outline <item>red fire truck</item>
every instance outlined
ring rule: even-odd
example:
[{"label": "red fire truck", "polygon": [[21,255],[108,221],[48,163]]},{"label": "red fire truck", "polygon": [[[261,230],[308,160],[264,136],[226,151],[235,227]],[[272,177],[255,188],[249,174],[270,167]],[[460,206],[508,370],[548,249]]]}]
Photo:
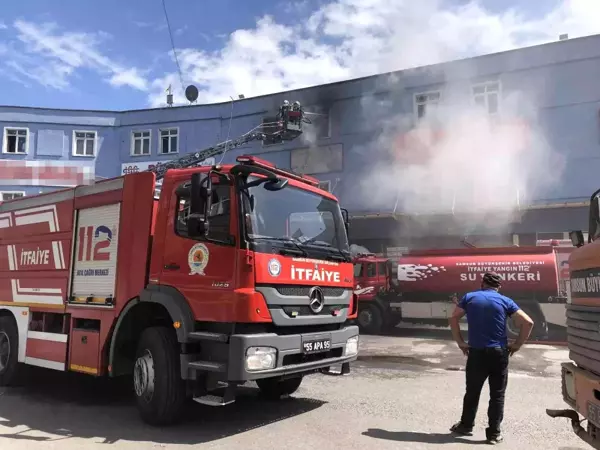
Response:
[{"label": "red fire truck", "polygon": [[[253,379],[263,395],[275,399],[294,392],[306,374],[347,375],[358,351],[358,327],[346,324],[347,319],[356,317],[357,305],[353,295],[353,271],[347,238],[347,218],[333,195],[320,189],[315,179],[285,171],[252,156],[237,157],[237,164],[196,167],[204,159],[263,136],[256,132],[144,172],[127,175],[93,184],[5,202],[0,205],[0,385],[11,385],[23,364],[108,377],[131,376],[141,418],[154,426],[174,423],[180,416],[186,397],[203,404],[222,405],[234,402],[236,386]],[[300,135],[302,115],[283,107],[274,131],[283,141]],[[163,179],[158,197],[155,192],[157,179]]]},{"label": "red fire truck", "polygon": [[[479,288],[481,277],[485,271],[495,270],[504,278],[502,293],[512,297],[536,322],[532,336],[541,339],[547,338],[549,323],[565,328],[565,304],[566,300],[565,283],[568,276],[568,256],[574,247],[536,246],[531,247],[475,248],[411,251],[396,261],[374,255],[360,255],[354,258],[356,287],[355,292],[359,298],[359,314],[357,321],[362,330],[371,333],[377,333],[393,327],[402,322],[447,326],[454,305],[465,292]],[[511,337],[518,335],[518,330],[510,320],[506,329]]]}]

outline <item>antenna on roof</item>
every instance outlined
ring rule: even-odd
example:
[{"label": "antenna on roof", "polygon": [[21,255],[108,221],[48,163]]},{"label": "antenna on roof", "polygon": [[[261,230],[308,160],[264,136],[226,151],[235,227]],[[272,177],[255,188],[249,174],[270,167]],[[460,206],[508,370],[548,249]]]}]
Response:
[{"label": "antenna on roof", "polygon": [[172,88],[171,83],[166,90],[167,94],[167,105],[170,107],[174,106],[173,105],[173,99]]},{"label": "antenna on roof", "polygon": [[185,94],[186,98],[190,103],[194,103],[197,101],[199,94],[198,88],[194,85],[190,85],[186,87]]}]

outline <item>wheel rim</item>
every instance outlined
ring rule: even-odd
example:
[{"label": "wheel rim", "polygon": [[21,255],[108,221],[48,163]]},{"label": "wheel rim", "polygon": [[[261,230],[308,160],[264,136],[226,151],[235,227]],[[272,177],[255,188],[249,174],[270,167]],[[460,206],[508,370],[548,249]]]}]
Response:
[{"label": "wheel rim", "polygon": [[372,323],[373,319],[373,315],[370,309],[364,309],[359,313],[358,318],[359,325],[366,328],[367,327]]},{"label": "wheel rim", "polygon": [[155,375],[153,357],[149,350],[146,349],[143,355],[137,359],[134,368],[134,387],[137,396],[142,398],[147,402],[151,400],[154,392],[154,387]]},{"label": "wheel rim", "polygon": [[9,362],[10,356],[10,340],[8,336],[4,331],[0,331],[0,374],[7,370]]}]

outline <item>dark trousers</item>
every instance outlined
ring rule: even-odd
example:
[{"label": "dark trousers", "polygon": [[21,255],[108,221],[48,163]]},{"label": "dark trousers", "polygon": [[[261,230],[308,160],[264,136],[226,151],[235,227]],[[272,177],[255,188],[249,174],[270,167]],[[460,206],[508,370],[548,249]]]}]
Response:
[{"label": "dark trousers", "polygon": [[499,433],[504,411],[505,391],[507,386],[509,353],[506,348],[490,348],[480,349],[470,348],[466,368],[466,393],[464,397],[461,423],[468,428],[473,427],[479,403],[481,391],[486,380],[489,379],[490,397],[488,411],[489,428],[485,431],[488,437]]}]

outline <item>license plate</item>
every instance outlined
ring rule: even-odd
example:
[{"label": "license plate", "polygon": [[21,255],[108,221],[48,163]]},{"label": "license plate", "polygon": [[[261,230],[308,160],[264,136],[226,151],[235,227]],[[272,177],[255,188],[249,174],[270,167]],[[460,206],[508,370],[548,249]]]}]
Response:
[{"label": "license plate", "polygon": [[588,402],[587,406],[588,406],[587,410],[588,414],[587,419],[591,422],[595,424],[596,426],[600,426],[600,406],[594,403],[590,402]]},{"label": "license plate", "polygon": [[331,340],[328,338],[324,339],[320,339],[304,341],[303,346],[304,353],[313,353],[322,352],[330,350],[331,346]]}]

